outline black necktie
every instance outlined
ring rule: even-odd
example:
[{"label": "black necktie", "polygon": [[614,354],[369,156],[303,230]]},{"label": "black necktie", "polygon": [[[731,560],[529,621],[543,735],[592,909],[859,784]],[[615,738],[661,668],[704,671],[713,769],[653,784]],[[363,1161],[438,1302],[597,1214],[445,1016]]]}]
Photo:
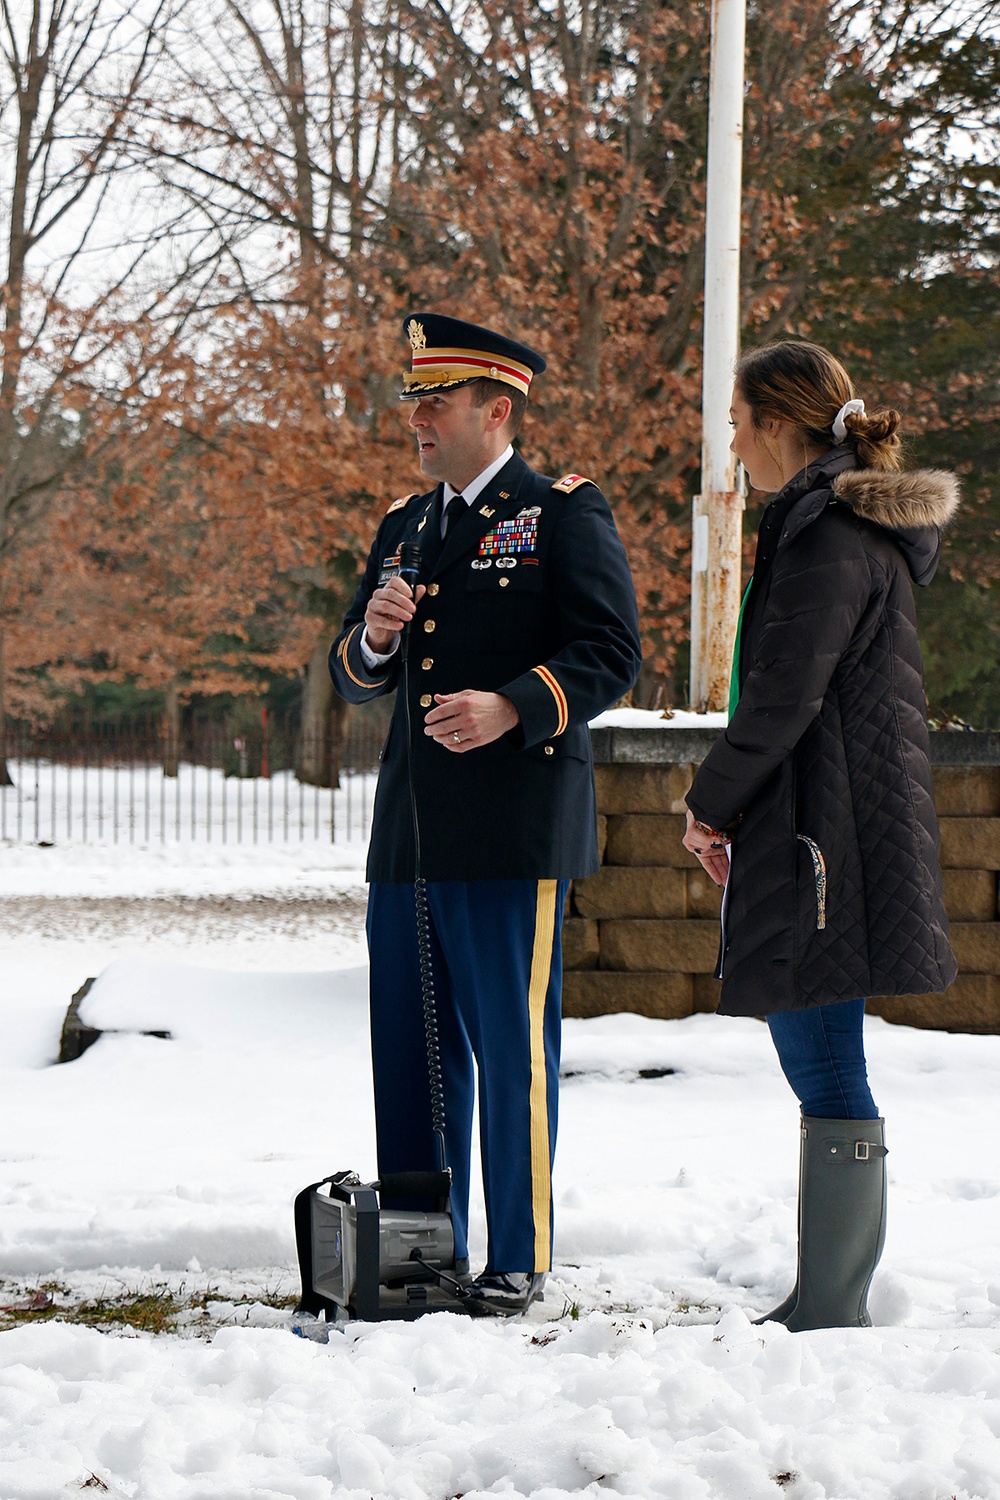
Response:
[{"label": "black necktie", "polygon": [[461,494],[454,496],[446,505],[444,511],[444,539],[446,540],[451,530],[457,521],[469,508]]}]

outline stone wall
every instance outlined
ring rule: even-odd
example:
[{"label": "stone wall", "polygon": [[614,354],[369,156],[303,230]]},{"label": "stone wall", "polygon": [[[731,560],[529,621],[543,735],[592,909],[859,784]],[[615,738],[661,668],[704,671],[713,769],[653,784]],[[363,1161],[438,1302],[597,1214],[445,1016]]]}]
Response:
[{"label": "stone wall", "polygon": [[[665,1019],[716,1009],[720,985],[712,978],[718,947],[719,891],[680,843],[684,827],[684,792],[714,737],[710,732],[665,729],[593,731],[602,859],[600,872],[573,884],[564,932],[564,1014],[580,1017],[625,1010]],[[1000,734],[937,732],[932,737],[936,801],[940,821],[944,894],[961,974],[945,995],[869,999],[869,1010],[892,1021],[928,1028],[1000,1033],[1000,911],[998,907],[998,871],[1000,867]]]}]

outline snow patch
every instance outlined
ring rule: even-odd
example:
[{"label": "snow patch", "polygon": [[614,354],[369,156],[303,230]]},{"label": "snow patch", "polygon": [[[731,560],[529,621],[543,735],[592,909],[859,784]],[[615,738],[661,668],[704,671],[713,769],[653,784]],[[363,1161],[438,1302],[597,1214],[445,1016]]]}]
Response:
[{"label": "snow patch", "polygon": [[[140,952],[80,934],[60,942],[0,939],[0,1302],[8,1305],[53,1281],[52,1305],[166,1289],[200,1304],[170,1335],[94,1329],[56,1319],[8,1328],[0,1337],[0,1493],[4,1500],[56,1500],[102,1492],[135,1500],[476,1500],[499,1494],[549,1500],[603,1493],[684,1500],[942,1500],[996,1500],[1000,1493],[1000,1290],[995,1263],[1000,1231],[995,1099],[1000,1040],[867,1024],[868,1071],[888,1128],[889,1222],[885,1254],[871,1291],[874,1328],[797,1334],[751,1321],[786,1295],[794,1275],[798,1114],[761,1023],[700,1015],[672,1023],[625,1015],[566,1022],[556,1176],[556,1266],[543,1300],[524,1320],[492,1324],[441,1313],[413,1324],[349,1325],[323,1344],[292,1336],[286,1297],[296,1289],[291,1206],[296,1190],[340,1167],[375,1175],[375,1154],[361,929],[343,950],[265,925],[259,940],[150,942]],[[69,994],[96,973],[84,1019],[115,1028],[75,1063],[51,1067]],[[94,866],[58,850],[13,851],[50,859],[66,894],[87,895]],[[223,894],[255,878],[248,860],[202,864],[195,879]],[[129,852],[120,879],[150,890],[163,880],[164,861]],[[474,1253],[485,1253],[484,1210],[478,1187],[471,1207]],[[291,880],[317,882],[304,861]],[[170,1042],[136,1034],[167,1028]]]}]

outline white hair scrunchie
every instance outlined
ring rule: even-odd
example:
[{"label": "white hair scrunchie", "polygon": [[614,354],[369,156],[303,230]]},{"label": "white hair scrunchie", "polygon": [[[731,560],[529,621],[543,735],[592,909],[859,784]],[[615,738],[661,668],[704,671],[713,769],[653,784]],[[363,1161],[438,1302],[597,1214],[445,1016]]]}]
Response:
[{"label": "white hair scrunchie", "polygon": [[832,423],[832,433],[837,443],[844,443],[847,437],[847,428],[844,420],[847,415],[855,413],[865,414],[865,405],[863,399],[857,398],[848,401],[841,407]]}]

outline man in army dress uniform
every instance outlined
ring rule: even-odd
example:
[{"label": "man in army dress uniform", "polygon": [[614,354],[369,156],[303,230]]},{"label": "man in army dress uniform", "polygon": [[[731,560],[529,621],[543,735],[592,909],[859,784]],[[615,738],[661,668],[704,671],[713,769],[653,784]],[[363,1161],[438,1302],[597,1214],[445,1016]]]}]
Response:
[{"label": "man in army dress uniform", "polygon": [[[628,692],[640,667],[637,607],[628,564],[607,503],[595,483],[575,474],[555,481],[531,470],[513,448],[532,376],[546,368],[541,355],[499,333],[445,316],[417,312],[404,322],[413,357],[401,399],[409,401],[421,471],[436,487],[394,502],[381,523],[363,579],[329,658],[334,685],[343,698],[358,704],[400,687],[380,770],[368,863],[371,1014],[379,1173],[436,1169],[413,895],[415,866],[400,640],[408,627],[413,774],[429,908],[457,1258],[466,1257],[471,1141],[476,1077],[488,1232],[487,1268],[470,1285],[470,1309],[503,1315],[521,1311],[539,1296],[551,1261],[551,1170],[555,1141],[560,1040],[561,922],[569,881],[599,868],[589,720]],[[415,589],[398,576],[403,542],[420,546],[421,566]]]}]

